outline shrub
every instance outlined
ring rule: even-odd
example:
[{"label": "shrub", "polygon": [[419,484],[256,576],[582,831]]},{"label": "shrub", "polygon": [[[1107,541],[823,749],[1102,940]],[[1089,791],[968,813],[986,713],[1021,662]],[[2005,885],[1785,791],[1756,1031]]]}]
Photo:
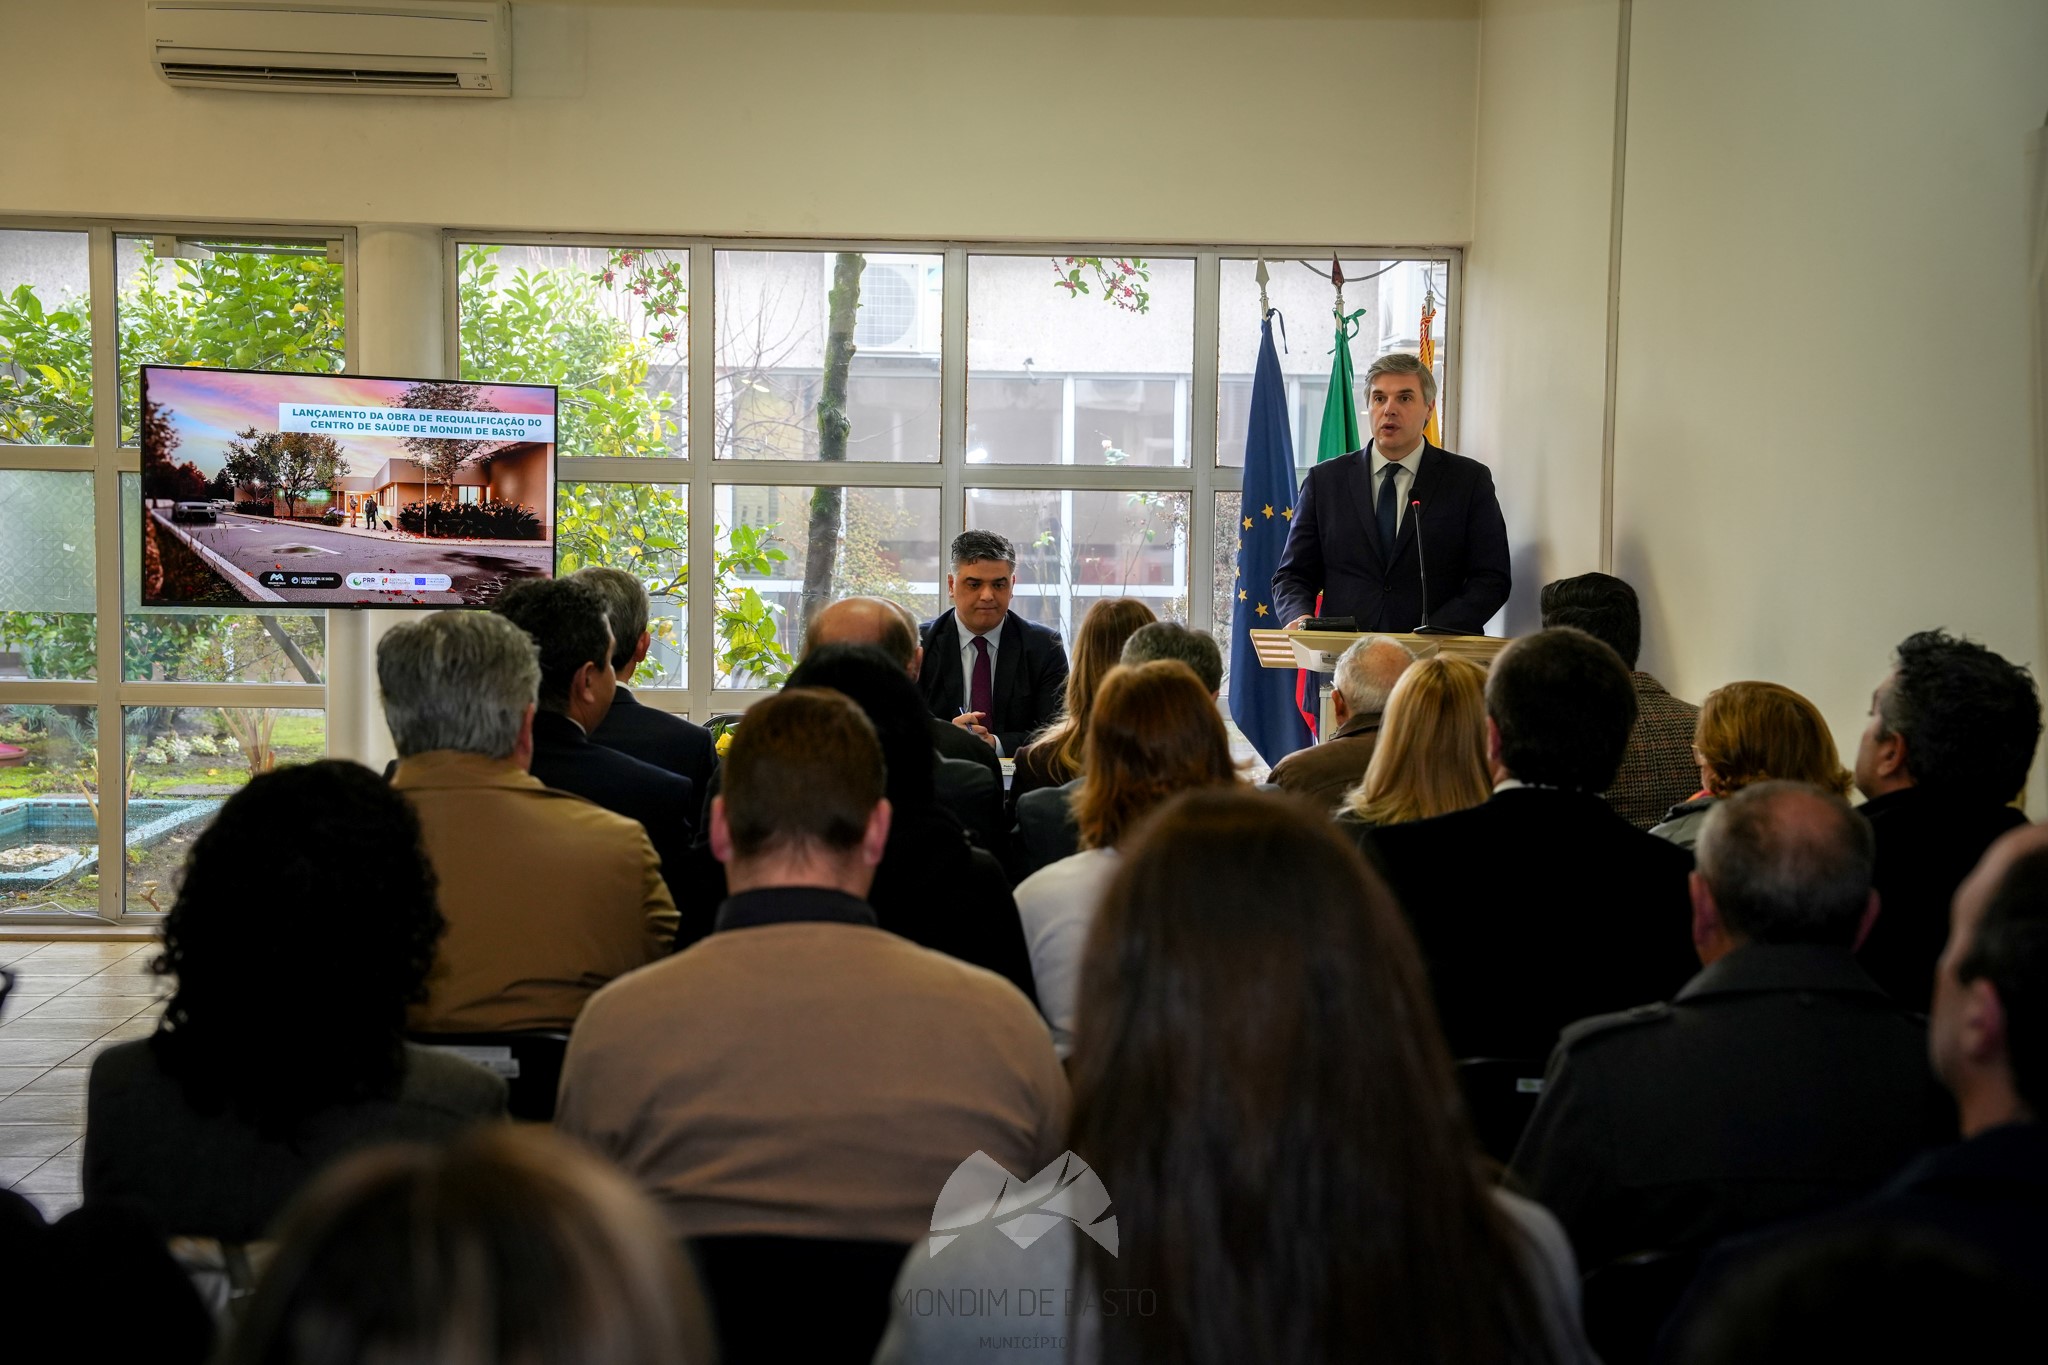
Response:
[{"label": "shrub", "polygon": [[232,510],[240,514],[267,517],[274,517],[274,503],[270,499],[261,501],[238,501],[233,504]]},{"label": "shrub", "polygon": [[410,534],[434,538],[465,538],[519,540],[537,540],[543,535],[540,520],[531,508],[521,504],[491,501],[463,504],[409,503],[398,509],[395,520],[400,528]]}]

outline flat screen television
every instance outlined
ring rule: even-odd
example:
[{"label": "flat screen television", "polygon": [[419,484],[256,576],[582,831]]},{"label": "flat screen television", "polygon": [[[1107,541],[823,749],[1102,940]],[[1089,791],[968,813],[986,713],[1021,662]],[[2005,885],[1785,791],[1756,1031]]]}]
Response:
[{"label": "flat screen television", "polygon": [[144,365],[141,369],[142,602],[154,606],[295,605],[334,608],[488,606],[512,579],[553,576],[557,390],[552,386]]}]

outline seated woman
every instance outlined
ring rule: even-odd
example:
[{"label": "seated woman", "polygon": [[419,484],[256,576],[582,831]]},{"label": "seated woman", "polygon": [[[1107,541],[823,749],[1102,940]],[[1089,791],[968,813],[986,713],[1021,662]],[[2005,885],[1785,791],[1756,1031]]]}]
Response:
[{"label": "seated woman", "polygon": [[226,802],[192,847],[154,968],[176,982],[155,1035],[109,1047],[95,1059],[89,1079],[82,1173],[84,1204],[137,1206],[165,1234],[240,1243],[258,1239],[291,1196],[328,1162],[350,1149],[395,1139],[434,1140],[505,1113],[505,1082],[469,1062],[402,1041],[407,1005],[421,998],[443,923],[411,806],[367,769],[343,761],[324,761],[258,775]]},{"label": "seated woman", "polygon": [[623,1178],[582,1149],[537,1127],[505,1127],[473,1134],[443,1148],[395,1144],[357,1155],[324,1175],[290,1208],[276,1255],[222,1359],[225,1365],[352,1365],[367,1361],[434,1361],[441,1365],[588,1365],[699,1365],[712,1359],[707,1317],[696,1283],[653,1208]]},{"label": "seated woman", "polygon": [[1592,1361],[1579,1326],[1576,1267],[1562,1227],[1540,1207],[1491,1186],[1465,1120],[1417,950],[1389,890],[1310,804],[1274,794],[1210,789],[1173,799],[1130,844],[1088,940],[1073,1064],[1074,1112],[1058,1196],[1041,1204],[1036,1180],[988,1217],[992,1201],[940,1199],[933,1247],[914,1246],[896,1283],[890,1328],[876,1359],[889,1365],[966,1359],[988,1338],[1046,1344],[1005,1355],[1012,1360],[1231,1362],[1425,1361],[1443,1365]]},{"label": "seated woman", "polygon": [[1088,608],[1077,634],[1066,681],[1063,713],[1017,753],[1008,797],[1013,810],[1016,798],[1036,788],[1061,786],[1080,775],[1094,697],[1105,675],[1118,665],[1125,644],[1134,632],[1157,619],[1145,603],[1133,598],[1099,599]]},{"label": "seated woman", "polygon": [[1373,754],[1362,782],[1350,793],[1336,817],[1340,829],[1355,837],[1373,828],[1430,818],[1481,805],[1492,791],[1486,755],[1485,671],[1471,661],[1438,655],[1418,661],[1404,672],[1390,694]]},{"label": "seated woman", "polygon": [[1052,1027],[1056,1049],[1063,1058],[1071,1048],[1072,1021],[1082,951],[1100,899],[1117,866],[1117,845],[1144,815],[1173,794],[1195,787],[1231,784],[1238,779],[1218,707],[1190,667],[1175,660],[1111,669],[1097,693],[1084,754],[1083,777],[1074,802],[1082,851],[1038,870],[1017,886],[1015,896],[1029,950],[1041,1009]]},{"label": "seated woman", "polygon": [[1846,797],[1853,778],[1841,764],[1830,730],[1817,707],[1803,695],[1776,683],[1738,680],[1713,691],[1704,699],[1696,725],[1694,751],[1703,789],[1687,801],[1674,806],[1650,832],[1687,848],[1694,848],[1708,812],[1717,801],[1755,783],[1773,779],[1802,781]]}]

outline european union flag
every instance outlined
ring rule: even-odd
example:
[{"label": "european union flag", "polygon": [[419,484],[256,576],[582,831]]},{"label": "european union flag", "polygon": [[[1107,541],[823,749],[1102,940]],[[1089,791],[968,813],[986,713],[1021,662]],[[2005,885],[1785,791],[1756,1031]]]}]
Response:
[{"label": "european union flag", "polygon": [[1264,320],[1250,408],[1239,519],[1236,528],[1236,580],[1231,652],[1230,709],[1238,726],[1269,766],[1313,740],[1296,703],[1295,672],[1261,668],[1248,631],[1283,626],[1275,614],[1271,584],[1291,526],[1297,486],[1284,383],[1273,338],[1270,311]]}]

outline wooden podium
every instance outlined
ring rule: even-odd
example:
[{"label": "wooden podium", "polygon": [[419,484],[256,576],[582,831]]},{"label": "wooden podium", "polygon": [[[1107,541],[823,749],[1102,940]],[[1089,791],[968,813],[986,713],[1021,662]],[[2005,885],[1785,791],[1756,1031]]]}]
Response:
[{"label": "wooden podium", "polygon": [[[1402,644],[1419,658],[1435,655],[1466,659],[1486,669],[1509,640],[1488,636],[1265,629],[1252,629],[1248,633],[1262,668],[1331,673],[1339,657],[1356,640],[1367,634],[1384,634]],[[1335,731],[1329,698],[1329,686],[1324,684],[1320,693],[1320,733],[1326,735]]]}]

